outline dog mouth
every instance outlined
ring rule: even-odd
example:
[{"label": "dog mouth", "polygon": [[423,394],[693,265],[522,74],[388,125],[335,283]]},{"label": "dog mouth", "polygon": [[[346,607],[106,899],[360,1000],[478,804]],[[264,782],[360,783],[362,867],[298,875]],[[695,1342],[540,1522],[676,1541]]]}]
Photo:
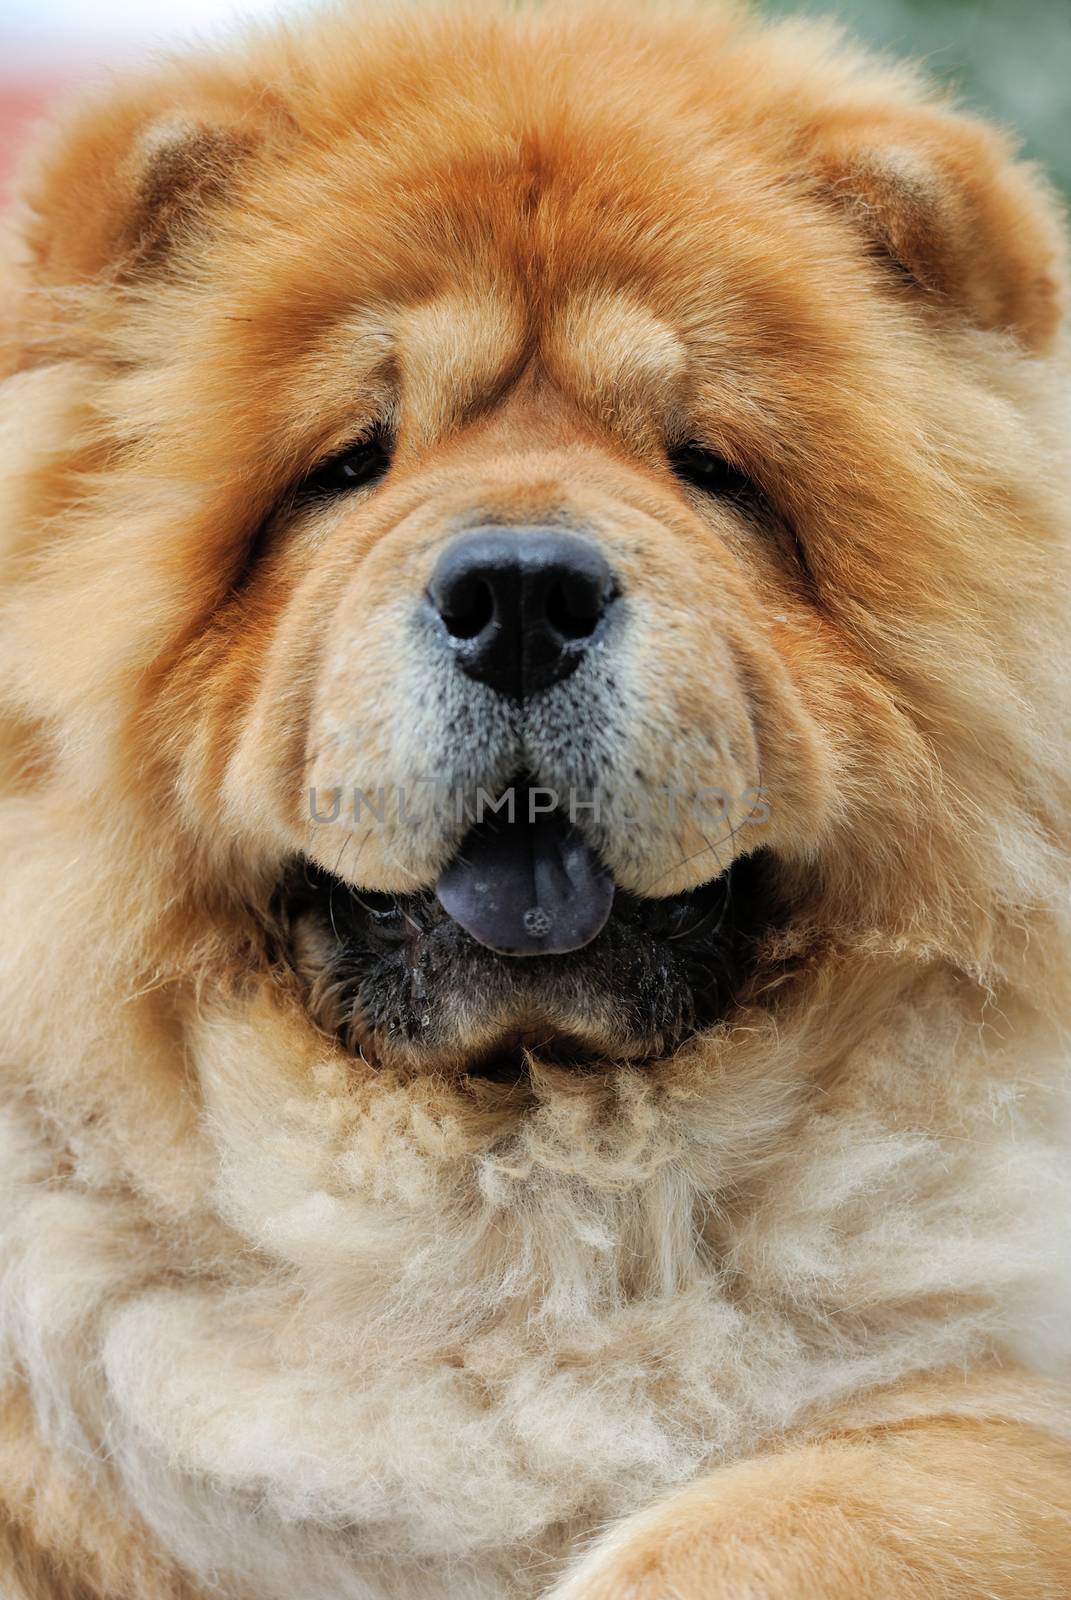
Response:
[{"label": "dog mouth", "polygon": [[517,786],[506,791],[513,814],[485,816],[466,836],[459,851],[437,881],[434,892],[442,908],[477,943],[501,955],[517,958],[565,954],[584,948],[599,935],[611,912],[615,893],[612,875],[602,866],[578,829],[559,811],[532,814],[530,789],[520,787],[520,816],[517,807]]},{"label": "dog mouth", "polygon": [[388,894],[357,888],[304,858],[291,864],[280,887],[276,912],[286,960],[300,982],[311,1021],[371,1064],[453,1072],[506,1083],[520,1080],[537,1065],[583,1072],[620,1062],[643,1063],[668,1055],[689,1037],[725,1019],[755,976],[765,936],[780,919],[773,860],[765,849],[736,859],[717,879],[667,899],[640,897],[620,889],[568,818],[557,812],[518,820],[496,814],[471,829],[435,886],[411,894]]}]

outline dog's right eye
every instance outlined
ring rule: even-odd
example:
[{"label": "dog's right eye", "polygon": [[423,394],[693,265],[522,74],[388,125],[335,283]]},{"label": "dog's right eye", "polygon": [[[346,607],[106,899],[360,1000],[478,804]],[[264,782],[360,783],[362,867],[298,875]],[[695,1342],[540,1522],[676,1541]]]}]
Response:
[{"label": "dog's right eye", "polygon": [[690,442],[672,449],[669,458],[671,467],[678,478],[712,497],[743,504],[758,502],[763,499],[761,491],[747,472],[695,442]]},{"label": "dog's right eye", "polygon": [[388,441],[378,432],[365,439],[349,445],[342,451],[319,464],[297,486],[295,498],[302,501],[313,499],[334,497],[379,481],[389,470],[391,459]]}]

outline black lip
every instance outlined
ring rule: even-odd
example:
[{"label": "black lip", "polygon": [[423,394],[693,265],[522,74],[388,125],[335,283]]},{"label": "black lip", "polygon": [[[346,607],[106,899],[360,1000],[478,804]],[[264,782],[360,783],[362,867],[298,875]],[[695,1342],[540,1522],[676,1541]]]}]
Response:
[{"label": "black lip", "polygon": [[485,1077],[506,1077],[520,1071],[527,1050],[573,1068],[608,1059],[644,1060],[667,1054],[688,1036],[711,1026],[728,1013],[753,972],[764,932],[781,919],[771,855],[761,851],[738,859],[723,876],[693,891],[662,899],[643,899],[617,889],[606,925],[593,941],[579,951],[515,960],[482,947],[449,917],[431,892],[397,895],[357,890],[309,861],[294,862],[281,887],[276,910],[283,952],[304,986],[307,1006],[317,1025],[335,1034],[350,1051],[370,1058],[449,1063]]}]

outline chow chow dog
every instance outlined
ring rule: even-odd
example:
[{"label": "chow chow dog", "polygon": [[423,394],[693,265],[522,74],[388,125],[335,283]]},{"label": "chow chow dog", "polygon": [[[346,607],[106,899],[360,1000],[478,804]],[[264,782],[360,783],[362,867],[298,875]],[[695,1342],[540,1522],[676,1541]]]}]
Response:
[{"label": "chow chow dog", "polygon": [[75,109],[33,152],[8,229],[3,348],[3,1351],[0,1592],[10,1600],[1064,1600],[1071,1591],[1071,1410],[1063,1394],[1059,1266],[1066,1247],[1062,1084],[1071,993],[1066,627],[1071,484],[1064,236],[1057,201],[1005,139],[903,68],[862,55],[823,25],[762,23],[722,6],[461,4],[343,9],[151,68]]}]

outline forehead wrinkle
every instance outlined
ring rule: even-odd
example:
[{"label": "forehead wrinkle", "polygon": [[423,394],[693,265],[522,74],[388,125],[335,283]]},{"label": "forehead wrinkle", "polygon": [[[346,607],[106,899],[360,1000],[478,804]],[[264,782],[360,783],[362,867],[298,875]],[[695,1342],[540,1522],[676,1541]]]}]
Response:
[{"label": "forehead wrinkle", "polygon": [[549,369],[588,414],[638,447],[650,446],[653,435],[660,435],[681,405],[688,365],[686,346],[671,327],[635,300],[619,292],[591,290],[572,295],[548,331],[546,357]]},{"label": "forehead wrinkle", "polygon": [[318,455],[335,445],[339,447],[372,423],[390,424],[395,400],[395,337],[388,318],[365,309],[352,311],[326,327],[316,343],[286,365],[274,364],[276,379],[273,403],[285,419],[276,431],[293,436],[296,448],[314,448]]},{"label": "forehead wrinkle", "polygon": [[399,323],[399,360],[401,383],[402,450],[419,450],[445,437],[478,407],[492,397],[521,366],[526,340],[525,320],[519,308],[503,294],[490,290],[484,295],[448,294],[410,311]]}]

